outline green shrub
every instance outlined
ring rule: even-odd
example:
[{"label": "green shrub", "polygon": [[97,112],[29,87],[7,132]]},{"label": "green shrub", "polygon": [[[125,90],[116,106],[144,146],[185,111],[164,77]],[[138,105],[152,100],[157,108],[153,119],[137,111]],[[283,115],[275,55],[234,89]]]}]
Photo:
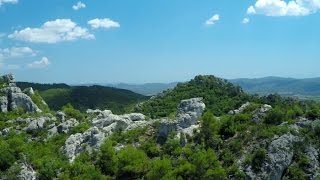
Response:
[{"label": "green shrub", "polygon": [[44,102],[41,96],[38,91],[35,91],[33,95],[31,97],[32,101],[38,106],[38,108],[45,112],[49,112],[50,110],[47,104],[45,103]]},{"label": "green shrub", "polygon": [[221,121],[221,125],[220,128],[219,133],[223,138],[227,139],[234,136],[236,132],[236,129],[235,125],[234,120],[231,116],[224,116],[226,117],[222,117],[220,121]]},{"label": "green shrub", "polygon": [[70,118],[74,118],[78,120],[79,121],[83,121],[85,120],[85,116],[78,110],[74,109],[72,105],[71,104],[67,104],[65,107],[64,105],[62,109],[65,114]]},{"label": "green shrub", "polygon": [[265,118],[264,122],[267,124],[271,124],[278,125],[285,121],[285,113],[283,113],[280,109],[276,108],[272,109],[272,110],[268,112],[267,116]]},{"label": "green shrub", "polygon": [[117,160],[116,153],[112,145],[112,143],[109,139],[103,143],[100,149],[100,153],[98,157],[98,165],[100,168],[102,173],[106,175],[112,175],[116,174],[117,170]]},{"label": "green shrub", "polygon": [[170,159],[168,158],[165,158],[161,159],[156,159],[151,161],[149,170],[146,175],[146,178],[152,180],[156,180],[161,179],[169,173],[172,169],[172,163]]},{"label": "green shrub", "polygon": [[251,165],[253,170],[257,172],[259,172],[260,171],[264,161],[265,161],[266,156],[266,152],[267,153],[265,149],[259,148],[260,149],[255,150],[253,154],[252,159]]},{"label": "green shrub", "polygon": [[118,174],[117,174],[119,178],[137,178],[141,176],[146,172],[148,165],[148,158],[144,151],[140,150],[137,149],[131,146],[128,146],[122,150],[118,152],[117,156],[118,162]]},{"label": "green shrub", "polygon": [[14,153],[10,147],[10,145],[6,143],[6,142],[0,139],[0,169],[1,171],[5,171],[13,165],[13,164],[16,160],[15,155]]}]

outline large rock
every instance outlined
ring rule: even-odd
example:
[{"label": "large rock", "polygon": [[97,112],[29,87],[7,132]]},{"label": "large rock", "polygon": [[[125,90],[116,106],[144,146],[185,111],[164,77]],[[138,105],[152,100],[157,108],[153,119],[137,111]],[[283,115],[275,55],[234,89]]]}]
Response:
[{"label": "large rock", "polygon": [[31,165],[24,163],[22,163],[21,166],[21,170],[19,174],[17,176],[18,179],[21,180],[36,180],[37,178],[36,173],[37,175],[36,170],[35,172]]},{"label": "large rock", "polygon": [[247,179],[263,179],[280,180],[282,177],[286,169],[289,167],[293,160],[294,150],[293,148],[294,144],[300,141],[298,137],[291,134],[286,134],[279,137],[273,139],[267,149],[267,155],[265,161],[261,167],[261,171],[257,173],[253,171],[251,166],[247,167],[245,171],[246,175],[247,175]]},{"label": "large rock", "polygon": [[7,84],[11,83],[15,83],[15,79],[13,75],[14,74],[9,74],[1,76],[0,77],[0,82],[7,83]]},{"label": "large rock", "polygon": [[181,133],[188,133],[188,135],[192,135],[191,131],[193,132],[194,128],[198,128],[197,123],[198,125],[198,120],[202,115],[205,109],[205,104],[201,101],[204,99],[200,98],[191,98],[193,99],[182,100],[178,107],[178,111],[176,119],[172,120],[168,119],[161,119],[160,124],[158,132],[158,136],[157,138],[159,143],[164,143],[168,136],[170,132],[176,131],[178,135],[177,137],[179,138]]},{"label": "large rock", "polygon": [[240,107],[238,109],[229,111],[229,115],[230,113],[231,115],[243,113],[243,111],[247,109],[250,105],[250,102],[247,102]]},{"label": "large rock", "polygon": [[7,112],[8,110],[8,101],[7,97],[3,96],[1,96],[0,99],[0,112]]},{"label": "large rock", "polygon": [[102,132],[96,127],[93,127],[83,133],[79,133],[72,135],[67,139],[63,148],[62,149],[62,153],[66,155],[70,162],[73,162],[77,156],[78,155],[82,152],[87,151],[91,152],[93,150],[98,150],[105,138],[105,134]]},{"label": "large rock", "polygon": [[5,95],[2,96],[0,100],[1,112],[5,112],[14,110],[18,108],[22,108],[26,111],[31,112],[41,112],[41,111],[38,107],[27,94],[31,96],[32,96],[34,92],[32,88],[27,88],[24,92],[28,93],[26,94],[22,92],[20,88],[16,86],[14,77],[10,74],[11,75],[0,76],[0,81],[6,83],[6,87],[0,88],[0,93]]},{"label": "large rock", "polygon": [[9,109],[11,110],[18,109],[16,108],[20,107],[24,109],[29,112],[42,112],[38,107],[32,100],[30,97],[23,93],[12,93],[9,101],[11,102],[9,106]]}]

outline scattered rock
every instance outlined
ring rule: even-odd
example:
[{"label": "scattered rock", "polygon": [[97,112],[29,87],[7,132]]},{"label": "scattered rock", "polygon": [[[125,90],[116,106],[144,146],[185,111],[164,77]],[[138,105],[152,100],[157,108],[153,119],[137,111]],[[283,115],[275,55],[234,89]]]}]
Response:
[{"label": "scattered rock", "polygon": [[253,118],[252,118],[255,123],[258,123],[262,121],[262,120],[266,115],[266,113],[272,109],[272,106],[268,105],[269,104],[265,104],[261,106],[262,107],[257,110],[256,111],[253,116]]},{"label": "scattered rock", "polygon": [[0,136],[4,136],[8,134],[12,128],[13,127],[10,127],[6,128],[0,131]]},{"label": "scattered rock", "polygon": [[67,134],[71,129],[72,128],[80,124],[79,123],[76,119],[71,118],[73,119],[70,119],[62,123],[57,126],[57,132],[61,134],[62,133]]},{"label": "scattered rock", "polygon": [[[111,110],[103,110],[105,111],[97,110],[87,110],[88,115],[95,114],[96,116],[91,123],[92,127],[83,133],[78,133],[70,136],[67,140],[65,144],[62,148],[62,152],[67,156],[70,162],[73,162],[76,157],[82,152],[86,151],[90,152],[93,150],[98,150],[103,142],[104,142],[105,138],[117,131],[121,131],[125,132],[137,128],[141,128],[146,126],[152,123],[152,122],[145,121],[145,117],[143,114],[135,113],[122,115],[118,115],[112,114]],[[59,133],[59,127],[58,130]],[[51,130],[54,131],[54,129]]]},{"label": "scattered rock", "polygon": [[28,133],[32,133],[34,130],[43,129],[45,128],[44,124],[47,122],[51,122],[56,120],[55,118],[45,117],[41,117],[39,118],[30,118],[24,119],[18,118],[17,121],[20,122],[24,122],[29,123],[23,130],[27,132]]},{"label": "scattered rock", "polygon": [[66,116],[67,115],[63,112],[61,111],[57,111],[59,112],[56,112],[56,116],[63,122],[65,122]]},{"label": "scattered rock", "polygon": [[240,107],[238,109],[229,111],[229,114],[233,115],[238,114],[244,113],[242,112],[250,106],[250,102],[247,102]]}]

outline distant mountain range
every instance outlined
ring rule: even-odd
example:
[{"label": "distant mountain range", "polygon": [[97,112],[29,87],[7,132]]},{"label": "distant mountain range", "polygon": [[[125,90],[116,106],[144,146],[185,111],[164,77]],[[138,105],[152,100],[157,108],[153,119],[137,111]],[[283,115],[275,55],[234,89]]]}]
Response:
[{"label": "distant mountain range", "polygon": [[273,93],[277,93],[281,95],[288,96],[295,96],[306,99],[319,99],[320,95],[320,78],[315,78],[297,79],[291,78],[271,77],[267,77],[263,78],[247,79],[244,78],[240,79],[236,79],[228,80],[231,82],[242,87],[247,92],[261,95],[265,95]]}]

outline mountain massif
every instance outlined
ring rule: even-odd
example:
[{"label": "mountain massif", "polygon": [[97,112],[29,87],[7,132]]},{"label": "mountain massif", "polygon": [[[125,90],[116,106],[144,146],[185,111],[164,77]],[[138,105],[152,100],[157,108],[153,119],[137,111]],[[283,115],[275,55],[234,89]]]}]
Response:
[{"label": "mountain massif", "polygon": [[[234,85],[226,80],[211,76],[197,76],[188,82],[180,83],[174,88],[147,99],[143,96],[136,101],[130,102],[130,108],[124,108],[121,113],[113,112],[106,106],[101,109],[88,109],[84,106],[77,110],[72,104],[63,105],[58,111],[51,108],[50,104],[45,102],[45,94],[52,88],[36,89],[16,84],[13,75],[0,76],[0,179],[152,179],[260,179],[318,179],[320,175],[319,151],[320,147],[320,106],[317,102],[299,100],[277,95],[257,96],[248,94],[240,87]],[[90,93],[89,89],[83,88],[84,93],[78,94],[78,98],[86,98],[93,102],[103,99],[104,94]],[[56,93],[57,89],[70,90],[74,92],[74,88],[62,87],[54,88],[55,94],[52,98],[66,97],[62,92]],[[120,98],[119,104],[129,105],[120,96],[112,95],[116,99]],[[114,89],[104,95],[110,97],[109,93],[119,93],[118,89]],[[121,91],[123,96],[136,96],[131,92],[126,94]]]}]

